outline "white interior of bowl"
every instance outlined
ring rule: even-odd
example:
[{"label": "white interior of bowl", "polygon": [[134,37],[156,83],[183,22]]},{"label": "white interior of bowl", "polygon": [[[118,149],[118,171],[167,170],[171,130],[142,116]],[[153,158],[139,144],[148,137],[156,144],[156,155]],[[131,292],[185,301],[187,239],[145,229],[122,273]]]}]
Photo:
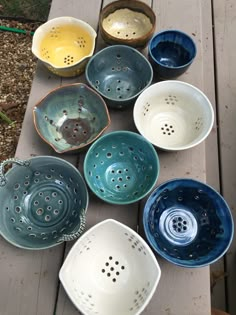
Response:
[{"label": "white interior of bowl", "polygon": [[110,219],[102,222],[96,225],[85,233],[75,244],[68,255],[60,271],[60,279],[67,293],[77,308],[84,314],[122,315],[135,314],[140,314],[151,298],[159,281],[161,272],[155,257],[146,242],[135,232],[126,226],[116,221]]},{"label": "white interior of bowl", "polygon": [[[71,17],[68,16],[55,18],[50,20],[38,27],[34,34],[32,42],[32,51],[35,56],[42,61],[55,68],[55,69],[67,68],[70,66],[80,63],[85,59],[92,56],[95,46],[95,40],[97,35],[94,29],[87,23],[81,20]],[[64,25],[78,27],[78,34],[73,33],[70,41],[68,37],[68,33],[64,34],[60,27],[66,26]],[[43,48],[41,44],[44,39],[46,34],[51,34],[51,40],[49,45],[44,47]],[[59,54],[63,60],[65,64],[64,66],[57,66],[53,60],[58,59]],[[81,29],[87,35],[82,40],[81,34]],[[73,50],[77,49],[77,53],[75,57],[73,57]],[[88,38],[90,43],[85,43]],[[64,44],[65,53],[62,48]],[[86,45],[88,45],[88,49],[86,49]],[[70,56],[67,52],[71,52]]]},{"label": "white interior of bowl", "polygon": [[184,82],[168,80],[154,84],[142,92],[135,103],[133,115],[135,124],[139,132],[154,145],[165,150],[181,150],[193,147],[203,141],[208,135],[212,128],[214,120],[214,112],[210,102],[204,93],[195,87]]}]

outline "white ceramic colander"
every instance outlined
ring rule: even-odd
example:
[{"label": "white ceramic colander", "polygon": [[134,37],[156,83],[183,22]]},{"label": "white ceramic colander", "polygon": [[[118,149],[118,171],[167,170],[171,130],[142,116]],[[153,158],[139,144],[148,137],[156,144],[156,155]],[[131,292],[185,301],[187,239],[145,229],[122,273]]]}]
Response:
[{"label": "white ceramic colander", "polygon": [[208,135],[212,128],[214,120],[214,113],[213,108],[209,100],[204,93],[194,86],[184,82],[171,80],[167,80],[152,85],[141,93],[135,103],[133,114],[135,124],[139,132],[154,145],[164,150],[174,151],[187,149],[195,146],[202,142]]},{"label": "white ceramic colander", "polygon": [[114,220],[108,219],[96,225],[85,233],[74,245],[68,255],[60,271],[59,276],[62,283],[68,295],[77,308],[85,315],[93,315],[97,314],[106,315],[136,315],[141,313],[147,305],[154,293],[160,278],[161,272],[155,257],[148,245],[138,234],[128,227]]}]

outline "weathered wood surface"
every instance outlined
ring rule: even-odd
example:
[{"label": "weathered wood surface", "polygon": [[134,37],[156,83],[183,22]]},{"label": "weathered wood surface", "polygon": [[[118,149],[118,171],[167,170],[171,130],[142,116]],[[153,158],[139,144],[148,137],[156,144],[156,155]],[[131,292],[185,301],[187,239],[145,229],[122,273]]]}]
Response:
[{"label": "weathered wood surface", "polygon": [[[235,39],[236,19],[236,4],[234,0],[213,0],[214,25],[215,45],[216,77],[216,82],[218,117],[220,166],[221,174],[221,192],[230,206],[233,214],[234,220],[236,220],[236,169],[235,165],[236,157],[236,105],[236,66],[235,57],[236,43]],[[226,280],[226,303],[227,309],[231,315],[236,315],[235,287],[236,279],[236,241],[234,236],[233,242],[225,258],[225,274],[221,274],[221,278]]]},{"label": "weathered wood surface", "polygon": [[[35,315],[75,315],[79,313],[68,298],[58,280],[58,272],[65,256],[72,244],[61,245],[48,250],[33,252],[17,249],[0,239],[1,280],[0,315]],[[203,90],[214,104],[214,73],[212,35],[211,23],[212,19],[211,1],[190,0],[154,0],[146,2],[153,6],[157,16],[157,31],[172,28],[183,30],[193,37],[197,45],[198,52],[196,60],[186,73],[180,79],[196,86]],[[209,268],[191,269],[176,267],[162,259],[157,257],[162,269],[162,277],[158,289],[144,313],[148,315],[210,315],[210,289]],[[32,119],[32,110],[35,104],[50,90],[62,84],[73,82],[85,82],[84,75],[73,79],[62,79],[51,74],[39,63],[29,99],[21,135],[16,154],[20,158],[28,158],[33,155],[55,155],[49,147],[39,138],[34,129]],[[194,178],[202,181],[206,181],[206,167],[209,163],[206,159],[207,147],[205,142],[193,149],[182,152],[172,153],[158,151],[161,168],[158,184],[171,178],[182,177]],[[90,199],[87,222],[87,228],[109,217],[116,219],[136,230],[139,223],[139,203],[126,206],[115,206],[107,204],[90,194]],[[101,7],[112,1],[90,0],[53,0],[49,18],[66,15],[84,19],[98,32],[98,20]],[[112,123],[107,132],[118,129],[135,130],[132,118],[132,109],[125,111],[110,110]],[[78,166],[82,171],[83,153],[79,156],[61,156]],[[209,144],[215,151],[215,129],[209,139]],[[106,46],[98,33],[97,50]],[[218,160],[214,159],[213,165],[217,166]],[[217,183],[217,176],[210,175]]]}]

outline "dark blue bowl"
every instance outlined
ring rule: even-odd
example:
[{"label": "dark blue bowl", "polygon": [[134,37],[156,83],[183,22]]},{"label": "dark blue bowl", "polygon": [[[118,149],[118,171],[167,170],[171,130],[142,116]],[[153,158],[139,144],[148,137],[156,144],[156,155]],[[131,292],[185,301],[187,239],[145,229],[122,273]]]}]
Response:
[{"label": "dark blue bowl", "polygon": [[234,231],[234,224],[230,209],[222,196],[211,187],[201,182],[190,179],[174,179],[161,185],[154,190],[148,199],[145,205],[143,215],[143,221],[145,234],[150,244],[157,253],[170,262],[183,267],[200,267],[208,265],[215,262],[225,254],[229,247],[233,237]]},{"label": "dark blue bowl", "polygon": [[186,71],[193,61],[196,55],[196,46],[194,42],[189,35],[177,30],[169,30],[161,32],[154,35],[150,41],[148,47],[148,51],[149,59],[153,67],[154,72],[156,72],[160,78],[167,79],[178,77]]}]

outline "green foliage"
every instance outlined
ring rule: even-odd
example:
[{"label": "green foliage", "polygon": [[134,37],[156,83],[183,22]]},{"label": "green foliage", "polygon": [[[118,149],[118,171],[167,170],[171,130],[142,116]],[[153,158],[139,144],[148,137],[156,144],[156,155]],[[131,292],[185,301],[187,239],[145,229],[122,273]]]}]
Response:
[{"label": "green foliage", "polygon": [[4,16],[21,17],[34,20],[43,21],[47,20],[51,4],[51,0],[0,0],[0,15]]},{"label": "green foliage", "polygon": [[10,125],[14,123],[15,122],[11,121],[11,119],[5,114],[1,111],[0,112],[0,119],[4,120],[5,121]]}]

